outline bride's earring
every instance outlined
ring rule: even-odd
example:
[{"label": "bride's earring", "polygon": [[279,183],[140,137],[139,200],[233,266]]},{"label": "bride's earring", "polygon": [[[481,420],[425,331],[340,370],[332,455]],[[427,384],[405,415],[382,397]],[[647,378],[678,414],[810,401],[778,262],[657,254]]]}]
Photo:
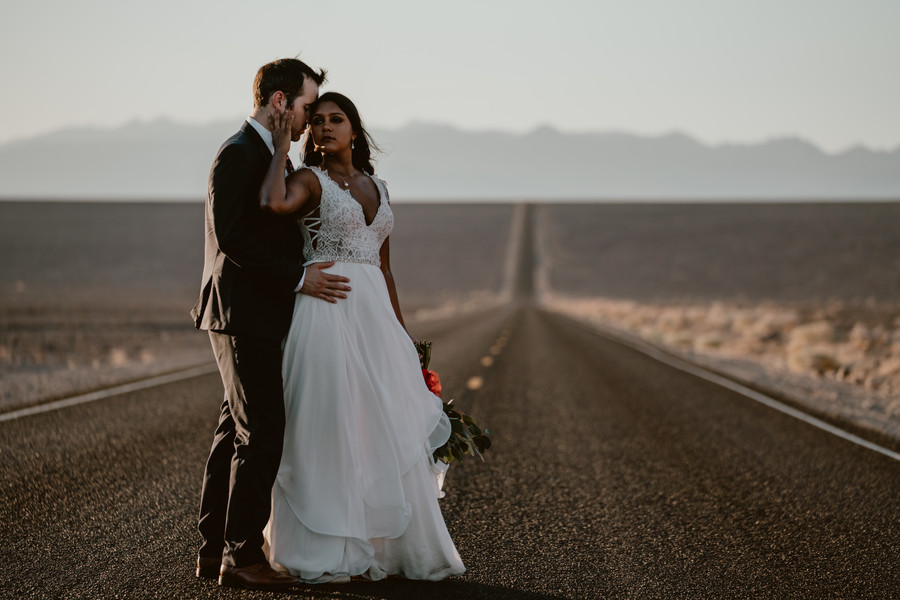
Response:
[{"label": "bride's earring", "polygon": [[355,140],[353,139],[351,139],[351,149],[352,151],[355,147]]}]

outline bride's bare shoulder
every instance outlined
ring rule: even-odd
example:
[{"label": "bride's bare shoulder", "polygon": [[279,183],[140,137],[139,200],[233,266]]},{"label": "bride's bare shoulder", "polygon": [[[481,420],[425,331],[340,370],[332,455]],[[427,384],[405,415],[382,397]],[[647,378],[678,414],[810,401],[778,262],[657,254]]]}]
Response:
[{"label": "bride's bare shoulder", "polygon": [[314,196],[318,197],[321,193],[321,184],[318,177],[310,167],[302,167],[290,175],[288,179],[289,185],[299,185],[307,188]]}]

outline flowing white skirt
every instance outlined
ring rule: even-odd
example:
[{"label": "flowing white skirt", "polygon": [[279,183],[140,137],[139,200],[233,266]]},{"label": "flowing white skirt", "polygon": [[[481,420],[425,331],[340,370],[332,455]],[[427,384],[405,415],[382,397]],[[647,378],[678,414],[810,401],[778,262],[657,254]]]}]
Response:
[{"label": "flowing white skirt", "polygon": [[450,436],[450,425],[438,398],[428,391],[423,379],[416,350],[394,314],[382,271],[373,265],[337,263],[327,272],[348,277],[352,291],[335,305],[298,293],[283,358],[286,423],[283,454],[272,496],[272,514],[264,532],[271,564],[306,581],[326,581],[339,577],[361,575],[377,580],[394,573],[412,579],[437,580],[466,571],[448,532],[438,505],[444,464],[434,464],[430,454]]}]

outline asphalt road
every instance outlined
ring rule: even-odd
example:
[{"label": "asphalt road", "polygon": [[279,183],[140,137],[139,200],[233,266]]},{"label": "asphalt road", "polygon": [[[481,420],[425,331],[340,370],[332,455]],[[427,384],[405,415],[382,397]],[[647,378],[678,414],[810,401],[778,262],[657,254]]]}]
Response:
[{"label": "asphalt road", "polygon": [[[435,341],[434,367],[441,373],[450,396],[494,431],[494,445],[484,463],[468,461],[451,469],[442,506],[451,532],[469,571],[464,576],[439,583],[391,581],[297,588],[283,597],[364,599],[575,598],[887,598],[900,596],[899,464],[767,408],[737,394],[664,365],[567,320],[544,312],[530,302],[530,231],[522,236],[513,304],[473,315],[423,325],[412,333]],[[193,577],[192,564],[199,538],[194,529],[200,479],[221,397],[219,377],[211,375],[0,424],[0,598],[270,598],[272,594],[223,589]],[[466,386],[472,377],[481,377],[482,386]]]}]

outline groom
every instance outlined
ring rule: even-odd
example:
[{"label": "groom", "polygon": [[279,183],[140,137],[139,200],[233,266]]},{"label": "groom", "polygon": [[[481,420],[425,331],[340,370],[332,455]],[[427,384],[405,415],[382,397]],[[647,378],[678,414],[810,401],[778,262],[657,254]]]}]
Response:
[{"label": "groom", "polygon": [[279,59],[260,68],[253,83],[254,109],[247,121],[220,149],[211,168],[205,218],[206,228],[205,260],[200,297],[191,313],[197,329],[207,330],[226,392],[203,479],[198,528],[203,539],[198,556],[196,576],[219,579],[219,585],[269,590],[282,589],[298,583],[296,578],[273,571],[263,552],[263,529],[270,515],[271,491],[280,461],[285,423],[281,369],[281,343],[289,328],[296,291],[331,302],[346,297],[348,279],[322,272],[334,263],[322,263],[303,268],[299,230],[294,218],[265,214],[259,206],[259,190],[274,153],[269,116],[286,109],[292,114],[292,141],[298,141],[306,127],[309,107],[317,98],[320,85],[325,81],[325,70],[317,72],[298,59]]}]

